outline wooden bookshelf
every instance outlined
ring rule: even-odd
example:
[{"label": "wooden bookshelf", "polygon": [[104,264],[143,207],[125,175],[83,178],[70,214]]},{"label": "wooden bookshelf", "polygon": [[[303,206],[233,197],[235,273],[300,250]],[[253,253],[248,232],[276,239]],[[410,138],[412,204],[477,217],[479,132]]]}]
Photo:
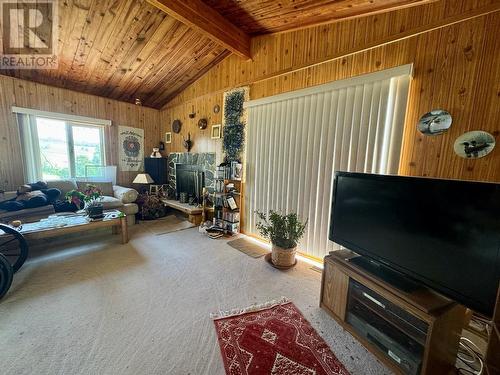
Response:
[{"label": "wooden bookshelf", "polygon": [[[243,184],[241,180],[229,178],[232,174],[231,169],[226,165],[221,164],[217,168],[215,178],[214,207],[214,225],[220,228],[224,229],[225,234],[230,235],[240,233],[241,214],[243,205]],[[230,208],[230,200],[234,206]],[[229,185],[234,186],[231,189]]]},{"label": "wooden bookshelf", "polygon": [[[223,219],[226,224],[226,228],[232,225],[237,226],[237,230],[227,230],[231,234],[240,232],[240,222],[242,203],[242,180],[224,179],[224,191],[226,199],[231,196],[235,201],[237,208],[233,210],[228,207],[224,206],[223,209]],[[233,184],[237,192],[232,192],[228,190],[228,184]],[[228,216],[235,216],[235,215],[239,216],[237,220],[234,219],[228,220]]]}]

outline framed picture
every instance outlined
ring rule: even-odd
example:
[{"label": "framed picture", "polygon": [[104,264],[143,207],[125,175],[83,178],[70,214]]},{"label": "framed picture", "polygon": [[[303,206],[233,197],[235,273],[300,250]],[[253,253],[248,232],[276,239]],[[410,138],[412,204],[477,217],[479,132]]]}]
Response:
[{"label": "framed picture", "polygon": [[218,125],[213,125],[211,129],[211,139],[220,139],[221,137],[221,124],[216,124]]},{"label": "framed picture", "polygon": [[169,144],[170,143],[172,142],[172,133],[170,132],[166,132],[165,135],[165,143]]}]

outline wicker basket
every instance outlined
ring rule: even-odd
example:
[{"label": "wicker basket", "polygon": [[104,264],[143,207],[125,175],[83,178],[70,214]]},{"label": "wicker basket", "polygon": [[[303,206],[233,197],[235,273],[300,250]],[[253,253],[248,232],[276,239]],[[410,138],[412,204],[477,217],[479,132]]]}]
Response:
[{"label": "wicker basket", "polygon": [[296,247],[287,249],[282,248],[273,244],[272,247],[272,261],[276,266],[289,267],[294,265],[295,263]]}]

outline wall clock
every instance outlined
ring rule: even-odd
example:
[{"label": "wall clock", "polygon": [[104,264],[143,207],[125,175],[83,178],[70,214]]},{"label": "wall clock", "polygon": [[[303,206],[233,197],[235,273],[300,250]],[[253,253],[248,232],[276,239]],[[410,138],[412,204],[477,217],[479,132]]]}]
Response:
[{"label": "wall clock", "polygon": [[181,129],[182,124],[180,120],[177,119],[173,121],[172,126],[172,131],[175,133],[179,133]]}]

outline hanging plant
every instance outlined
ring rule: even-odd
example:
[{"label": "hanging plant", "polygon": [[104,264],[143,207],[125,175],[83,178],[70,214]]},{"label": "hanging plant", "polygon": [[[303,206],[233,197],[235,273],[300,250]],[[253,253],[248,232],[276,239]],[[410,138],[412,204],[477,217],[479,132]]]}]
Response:
[{"label": "hanging plant", "polygon": [[238,123],[243,113],[243,106],[245,99],[245,95],[244,91],[235,91],[226,96],[224,112],[227,126],[234,125],[237,121]]},{"label": "hanging plant", "polygon": [[226,157],[226,161],[240,161],[244,147],[245,133],[245,125],[246,121],[245,114],[244,103],[248,95],[248,88],[241,88],[225,93],[224,98],[224,113],[223,146]]},{"label": "hanging plant", "polygon": [[224,127],[224,136],[223,140],[224,148],[228,161],[235,161],[239,159],[242,150],[244,145],[244,125],[240,123]]}]

